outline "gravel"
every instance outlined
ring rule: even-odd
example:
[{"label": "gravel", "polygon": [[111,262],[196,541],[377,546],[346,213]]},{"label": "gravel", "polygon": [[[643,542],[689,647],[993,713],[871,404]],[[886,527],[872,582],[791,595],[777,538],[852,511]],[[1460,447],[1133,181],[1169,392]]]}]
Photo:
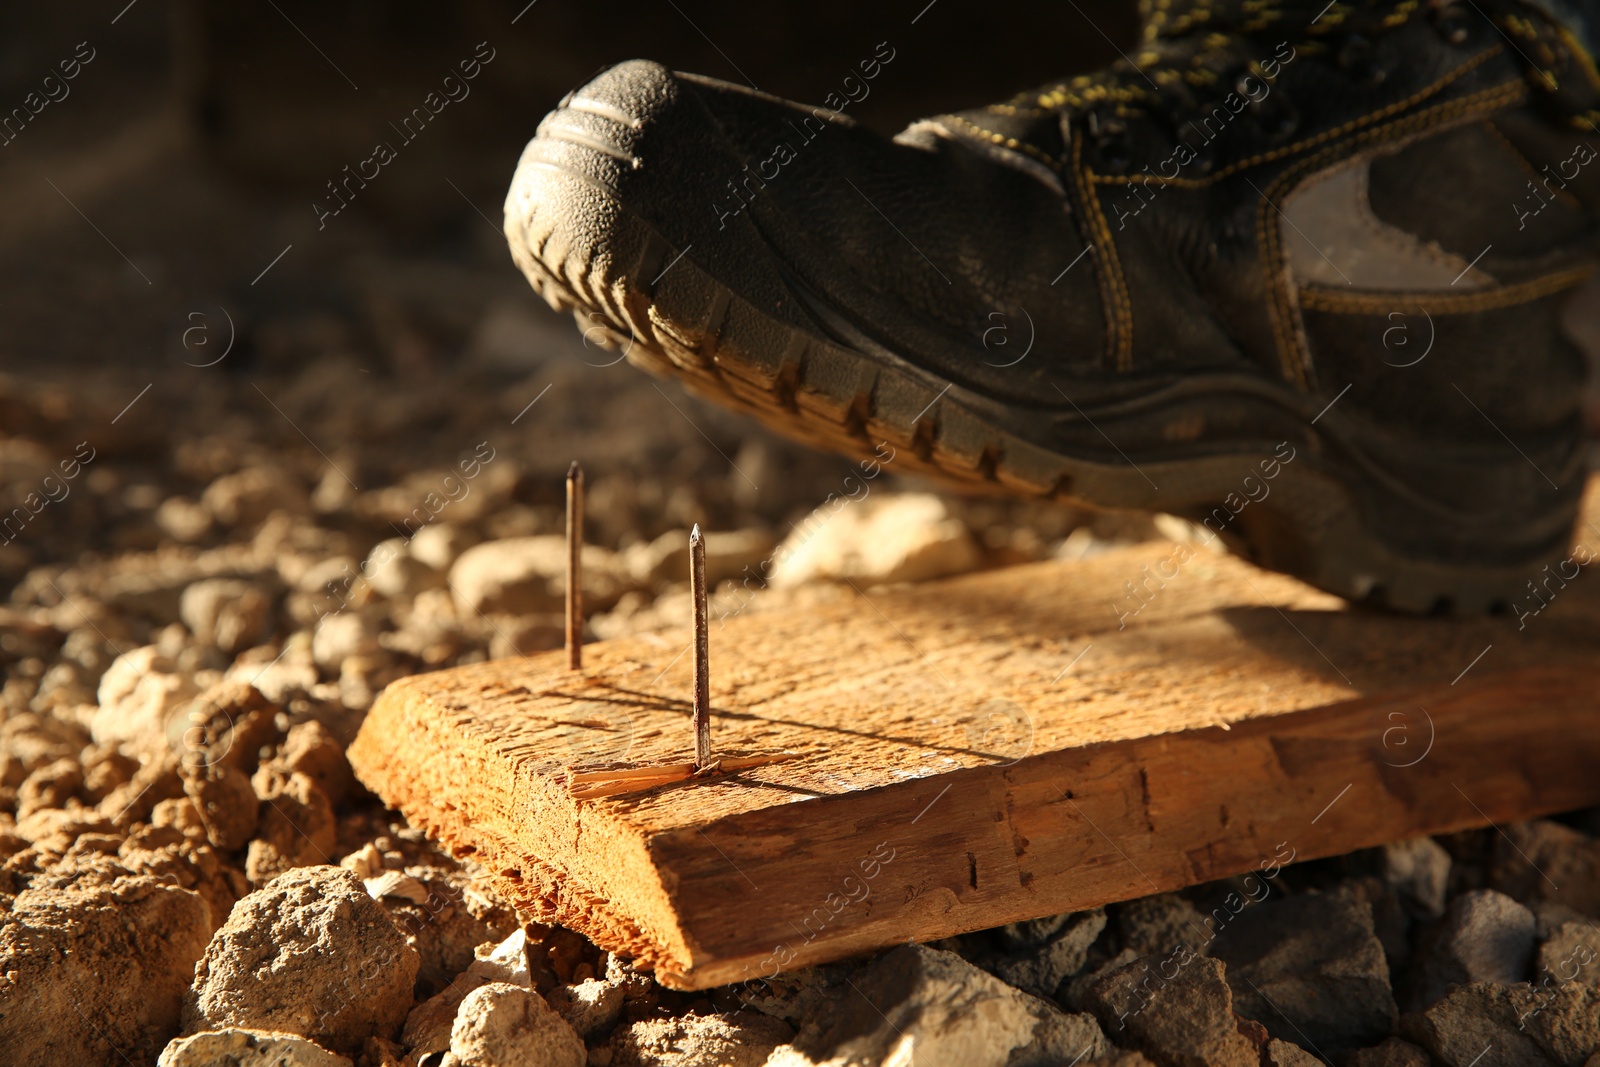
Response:
[{"label": "gravel", "polygon": [[298,1035],[242,1028],[229,1028],[207,1031],[174,1040],[161,1054],[156,1067],[331,1067],[353,1067],[350,1058],[337,1055]]},{"label": "gravel", "polygon": [[919,1061],[989,1067],[1041,1067],[1078,1058],[1091,1059],[1109,1047],[1098,1025],[1087,1015],[1066,1015],[1054,1005],[1007,985],[952,952],[906,944],[883,955],[812,1007],[789,1049],[772,1059],[773,1067],[805,1067],[826,1062],[909,1063],[914,1052]]},{"label": "gravel", "polygon": [[179,1028],[180,1010],[196,960],[200,958],[212,929],[211,907],[202,894],[169,883],[157,874],[119,874],[115,846],[108,855],[98,850],[115,844],[114,840],[88,842],[81,836],[77,847],[88,846],[67,862],[76,869],[73,885],[31,888],[16,896],[0,925],[0,1041],[7,1063],[111,1063],[119,1052],[143,1063],[152,1060]]},{"label": "gravel", "polygon": [[194,971],[193,989],[184,1009],[184,1028],[191,1031],[231,1026],[296,1033],[338,1052],[358,1052],[369,1037],[396,1037],[411,1007],[419,962],[417,953],[353,872],[340,867],[312,866],[295,868],[239,902],[212,940]]},{"label": "gravel", "polygon": [[1399,1016],[1391,988],[1386,954],[1376,934],[1371,906],[1363,896],[1347,887],[1330,893],[1310,893],[1248,906],[1217,934],[1210,954],[1226,965],[1226,977],[1238,1013],[1263,1023],[1276,1039],[1300,1042],[1330,1057],[1376,1042],[1392,1033]]},{"label": "gravel", "polygon": [[1575,982],[1538,987],[1523,983],[1508,985],[1490,982],[1475,982],[1459,987],[1419,1015],[1408,1016],[1404,1021],[1405,1034],[1450,1067],[1538,1067],[1542,1065],[1582,1067],[1600,1046],[1600,989]]},{"label": "gravel", "polygon": [[1429,947],[1420,955],[1414,992],[1416,1005],[1423,1008],[1445,996],[1453,987],[1480,980],[1508,985],[1527,979],[1535,949],[1536,919],[1527,907],[1496,890],[1472,890],[1452,900],[1440,926],[1433,933]]},{"label": "gravel", "polygon": [[462,1002],[452,1028],[448,1055],[442,1061],[442,1067],[519,1067],[526,1064],[539,1064],[543,1067],[584,1067],[588,1057],[583,1041],[545,1002],[537,993],[510,983],[490,983],[473,991]]},{"label": "gravel", "polygon": [[1260,1063],[1260,1051],[1267,1037],[1262,1031],[1260,1043],[1241,1031],[1234,1015],[1232,994],[1221,961],[1180,951],[1167,957],[1139,957],[1099,979],[1089,991],[1087,1003],[1113,1041],[1139,1050],[1164,1067],[1253,1067]]}]

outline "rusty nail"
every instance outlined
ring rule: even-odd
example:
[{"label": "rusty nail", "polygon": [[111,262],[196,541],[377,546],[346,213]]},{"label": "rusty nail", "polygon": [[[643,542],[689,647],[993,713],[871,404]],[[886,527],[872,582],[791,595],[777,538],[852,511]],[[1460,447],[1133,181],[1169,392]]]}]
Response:
[{"label": "rusty nail", "polygon": [[566,648],[569,669],[577,670],[582,668],[582,639],[583,621],[582,598],[583,496],[584,481],[582,469],[577,461],[573,461],[566,475],[566,527],[567,549],[566,618]]}]

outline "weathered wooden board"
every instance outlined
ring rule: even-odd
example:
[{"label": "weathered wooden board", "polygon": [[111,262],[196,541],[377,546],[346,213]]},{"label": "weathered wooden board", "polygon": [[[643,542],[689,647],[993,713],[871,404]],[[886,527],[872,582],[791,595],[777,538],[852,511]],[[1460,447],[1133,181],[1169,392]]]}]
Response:
[{"label": "weathered wooden board", "polygon": [[[911,939],[923,940],[1166,890],[1275,863],[1600,803],[1600,583],[1587,572],[1529,598],[1511,618],[1413,619],[1361,611],[1291,580],[1195,547],[1152,543],[1082,561],[1031,565],[912,587],[868,591],[805,611],[749,611],[713,626],[711,651],[715,749],[728,756],[794,750],[804,758],[617,798],[573,801],[564,785],[567,767],[618,761],[672,763],[691,757],[688,633],[653,635],[587,646],[583,672],[568,672],[559,652],[414,676],[388,687],[349,752],[360,779],[418,826],[487,864],[529,916],[570,926],[655,968],[663,982],[688,989],[738,981]],[[1600,555],[1600,495],[1592,491],[1578,559]],[[1148,600],[1130,599],[1127,582],[1143,582]]]}]

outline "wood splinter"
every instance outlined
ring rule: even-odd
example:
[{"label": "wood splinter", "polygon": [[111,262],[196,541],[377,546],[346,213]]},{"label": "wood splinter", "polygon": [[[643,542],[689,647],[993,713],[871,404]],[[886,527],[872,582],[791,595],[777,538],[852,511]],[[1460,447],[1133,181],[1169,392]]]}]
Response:
[{"label": "wood splinter", "polygon": [[583,615],[582,601],[583,492],[584,480],[581,465],[574,459],[566,475],[566,539],[567,543],[566,620],[565,643],[568,669],[579,670],[582,666]]},{"label": "wood splinter", "polygon": [[595,799],[651,789],[655,787],[718,773],[729,773],[800,758],[800,752],[784,752],[768,755],[740,757],[723,757],[702,771],[693,763],[685,763],[569,772],[567,782],[569,795],[575,799]]}]

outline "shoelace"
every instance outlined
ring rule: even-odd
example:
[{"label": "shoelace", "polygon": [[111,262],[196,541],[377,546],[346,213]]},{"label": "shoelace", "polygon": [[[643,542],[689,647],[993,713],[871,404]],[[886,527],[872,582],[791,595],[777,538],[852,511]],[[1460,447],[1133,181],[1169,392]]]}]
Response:
[{"label": "shoelace", "polygon": [[[1378,61],[1373,39],[1417,19],[1428,18],[1442,41],[1458,48],[1497,32],[1522,62],[1529,86],[1542,105],[1577,128],[1595,133],[1600,122],[1600,75],[1591,56],[1568,30],[1515,0],[1404,0],[1396,5],[1336,0],[1318,11],[1254,0],[1221,6],[1211,3],[1181,5],[1175,0],[1150,0],[1145,6],[1145,41],[1137,52],[1100,71],[1072,78],[1016,99],[997,109],[1013,113],[1054,114],[1085,134],[1100,168],[1109,173],[1122,173],[1132,164],[1131,121],[1154,120],[1175,136],[1198,117],[1211,113],[1231,93],[1244,100],[1251,119],[1271,143],[1286,141],[1300,128],[1300,112],[1285,91],[1260,89],[1275,82],[1286,45],[1295,58],[1334,63],[1351,80],[1378,86],[1392,73]],[[1191,165],[1199,174],[1208,173],[1216,164],[1206,144]],[[1208,25],[1235,27],[1232,33],[1203,30]]]}]

